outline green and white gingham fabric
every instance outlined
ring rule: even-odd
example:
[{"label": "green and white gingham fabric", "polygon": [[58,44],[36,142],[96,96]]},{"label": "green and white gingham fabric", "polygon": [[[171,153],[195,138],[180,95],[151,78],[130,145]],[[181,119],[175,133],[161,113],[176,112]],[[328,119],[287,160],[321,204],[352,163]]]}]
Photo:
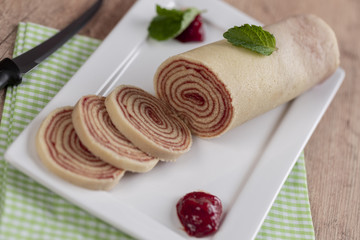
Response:
[{"label": "green and white gingham fabric", "polygon": [[[15,169],[5,161],[3,155],[7,148],[16,137],[71,77],[99,45],[101,41],[81,36],[76,36],[35,69],[25,75],[21,85],[8,88],[0,127],[0,240],[23,239],[39,240],[44,239],[57,239],[61,240],[68,239],[132,239],[131,237],[73,205]],[[256,239],[315,239],[308,197],[306,174],[303,154],[298,160],[283,187],[264,222],[258,234]],[[18,55],[28,50],[54,34],[56,30],[30,23],[19,23],[14,55]],[[240,235],[237,239],[242,239]]]}]

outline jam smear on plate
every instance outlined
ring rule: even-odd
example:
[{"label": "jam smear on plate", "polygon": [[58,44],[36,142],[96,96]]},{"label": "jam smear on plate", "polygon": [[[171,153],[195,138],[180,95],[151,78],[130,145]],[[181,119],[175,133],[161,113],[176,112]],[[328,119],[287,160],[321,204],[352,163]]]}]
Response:
[{"label": "jam smear on plate", "polygon": [[221,200],[217,197],[211,194],[205,192],[199,191],[191,192],[187,194],[179,200],[176,206],[177,210],[177,214],[181,223],[188,235],[196,237],[204,237],[214,233],[218,230],[220,224],[222,212],[222,205]]}]

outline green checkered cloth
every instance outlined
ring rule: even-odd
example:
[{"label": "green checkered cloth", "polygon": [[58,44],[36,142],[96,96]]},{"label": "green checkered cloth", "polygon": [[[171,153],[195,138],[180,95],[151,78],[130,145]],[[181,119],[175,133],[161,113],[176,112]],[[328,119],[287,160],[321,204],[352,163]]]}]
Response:
[{"label": "green checkered cloth", "polygon": [[[101,41],[81,36],[75,36],[59,50],[24,77],[21,85],[8,88],[0,128],[0,239],[8,240],[15,239],[61,239],[131,239],[131,237],[75,206],[15,169],[4,160],[4,152],[11,143],[38,113],[54,96],[86,60],[99,45]],[[308,197],[306,174],[303,154],[301,155],[276,199],[256,238],[261,239],[314,239],[314,233]],[[56,30],[31,23],[19,23],[14,53],[16,56],[30,49],[54,34]]]}]

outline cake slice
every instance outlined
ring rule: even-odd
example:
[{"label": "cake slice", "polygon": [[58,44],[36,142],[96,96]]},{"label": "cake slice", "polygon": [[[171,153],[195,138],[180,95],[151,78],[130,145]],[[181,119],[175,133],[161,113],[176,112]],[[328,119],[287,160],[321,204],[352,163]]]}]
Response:
[{"label": "cake slice", "polygon": [[72,116],[73,125],[81,141],[92,153],[110,164],[128,171],[137,172],[146,172],[152,169],[157,164],[158,160],[157,158],[148,155],[135,146],[114,126],[106,109],[105,104],[105,97],[93,95],[88,95],[80,98],[75,107]]},{"label": "cake slice", "polygon": [[112,188],[119,182],[120,178],[124,175],[125,171],[103,161],[94,155],[83,145],[75,131],[72,122],[72,117],[73,107],[61,107],[56,109],[47,116],[41,125],[36,136],[36,149],[41,160],[50,171],[67,181],[82,187],[94,190],[108,190]]},{"label": "cake slice", "polygon": [[154,157],[158,157],[160,160],[171,161],[190,150],[192,139],[190,130],[186,125],[167,104],[152,95],[137,87],[126,85],[121,85],[111,92],[105,101],[106,108],[114,125],[133,143],[143,151]]}]

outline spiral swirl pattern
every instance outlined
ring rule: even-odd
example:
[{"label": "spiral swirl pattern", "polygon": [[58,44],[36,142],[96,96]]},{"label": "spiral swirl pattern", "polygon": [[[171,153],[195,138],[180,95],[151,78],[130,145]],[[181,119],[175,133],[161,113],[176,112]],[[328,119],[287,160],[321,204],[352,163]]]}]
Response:
[{"label": "spiral swirl pattern", "polygon": [[155,79],[155,90],[158,97],[162,100],[168,103],[175,109],[179,116],[189,127],[194,134],[205,138],[210,138],[219,135],[227,129],[232,119],[233,114],[232,99],[225,86],[222,82],[218,80],[216,75],[203,65],[185,60],[175,60],[162,67]]},{"label": "spiral swirl pattern", "polygon": [[73,107],[63,107],[55,110],[44,120],[38,132],[36,144],[38,153],[41,159],[47,167],[59,176],[71,182],[84,187],[97,190],[102,189],[110,189],[118,182],[124,173],[124,170],[115,167],[103,161],[94,155],[83,145],[75,131],[72,122],[72,117]]},{"label": "spiral swirl pattern", "polygon": [[137,172],[145,172],[150,170],[157,164],[158,159],[150,156],[142,151],[131,143],[113,124],[107,111],[105,105],[105,97],[93,95],[90,95],[81,97],[76,105],[72,117],[74,127],[84,145],[94,154],[103,160],[117,167],[127,170]]},{"label": "spiral swirl pattern", "polygon": [[141,149],[151,155],[158,157],[162,160],[173,160],[190,149],[192,141],[190,131],[186,125],[172,110],[169,106],[155,97],[139,88],[131,86],[123,85],[115,89],[106,99],[105,104],[113,123],[122,133]]}]

